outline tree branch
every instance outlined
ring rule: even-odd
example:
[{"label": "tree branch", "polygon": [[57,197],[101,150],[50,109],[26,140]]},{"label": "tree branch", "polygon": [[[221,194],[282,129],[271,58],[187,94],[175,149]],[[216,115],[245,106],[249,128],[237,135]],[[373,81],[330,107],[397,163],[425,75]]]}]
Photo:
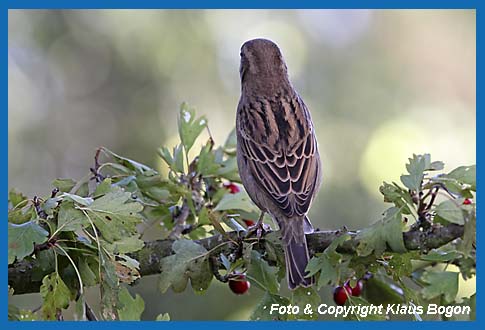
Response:
[{"label": "tree branch", "polygon": [[[437,248],[463,236],[464,231],[464,227],[456,224],[450,224],[446,226],[435,225],[428,230],[424,231],[416,229],[403,233],[403,237],[405,246],[408,250],[418,250],[427,251],[430,249]],[[140,262],[140,275],[145,276],[160,273],[159,265],[161,259],[172,254],[172,248],[173,240],[156,240],[158,241],[147,242],[143,249],[131,256]],[[39,277],[33,270],[36,266],[36,261],[23,261],[14,264],[8,268],[8,283],[14,290],[14,294],[21,294],[38,292],[41,284],[42,278],[36,278]],[[340,230],[335,231],[319,231],[311,234],[307,234],[307,241],[311,255],[322,252],[330,245],[332,241],[344,232]],[[222,243],[232,241],[236,242],[241,240],[237,232],[231,232],[224,235],[217,235],[197,241],[208,250],[211,250]],[[336,250],[343,253],[354,253],[359,241],[356,238],[357,232],[347,232],[352,237]],[[219,252],[236,248],[234,243],[229,243],[219,250]],[[257,244],[254,248],[261,251],[264,251],[264,244]],[[264,243],[264,236],[260,241]]]}]

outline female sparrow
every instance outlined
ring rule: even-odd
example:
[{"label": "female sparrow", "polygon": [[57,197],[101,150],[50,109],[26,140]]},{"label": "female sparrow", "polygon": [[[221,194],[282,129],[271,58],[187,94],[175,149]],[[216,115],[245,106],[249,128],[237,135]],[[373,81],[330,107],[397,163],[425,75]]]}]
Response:
[{"label": "female sparrow", "polygon": [[306,276],[305,270],[309,260],[309,254],[305,234],[314,231],[306,215],[321,183],[321,164],[313,124],[308,109],[289,81],[286,64],[278,46],[270,40],[262,39],[253,39],[242,44],[240,69],[241,87],[241,95],[237,110],[236,128],[237,132],[237,158],[240,177],[249,196],[262,212],[259,223],[260,226],[264,213],[268,213],[279,226],[284,246],[288,284],[290,290],[299,286],[307,287],[313,285],[314,279]]}]

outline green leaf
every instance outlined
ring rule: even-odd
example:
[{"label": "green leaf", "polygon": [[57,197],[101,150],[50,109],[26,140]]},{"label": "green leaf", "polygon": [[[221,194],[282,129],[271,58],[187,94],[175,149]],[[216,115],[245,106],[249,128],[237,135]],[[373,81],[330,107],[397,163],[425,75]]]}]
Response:
[{"label": "green leaf", "polygon": [[35,314],[30,310],[20,309],[12,304],[8,304],[8,320],[11,321],[35,321],[39,320],[37,315]]},{"label": "green leaf", "polygon": [[29,208],[9,209],[8,214],[8,222],[14,224],[22,224],[29,221],[37,218],[37,214],[32,206],[27,207]]},{"label": "green leaf", "polygon": [[426,170],[429,171],[439,171],[444,169],[444,163],[441,161],[436,161],[431,163],[428,165],[427,163],[426,168]]},{"label": "green leaf", "polygon": [[356,238],[359,242],[356,250],[358,255],[362,256],[366,256],[370,254],[374,251],[375,255],[379,255],[386,250],[388,244],[393,252],[405,252],[406,250],[404,244],[402,230],[402,217],[400,209],[393,207],[385,211],[382,221],[377,222],[370,227],[364,229],[358,232]]},{"label": "green leaf", "polygon": [[75,208],[74,203],[69,201],[65,201],[61,203],[58,215],[58,231],[74,231],[79,230],[89,225],[89,221],[88,220],[83,212]]},{"label": "green leaf", "polygon": [[257,211],[256,206],[252,202],[246,192],[243,190],[235,194],[226,193],[223,197],[218,204],[214,209],[214,211],[237,210],[243,210],[247,212]]},{"label": "green leaf", "polygon": [[112,182],[111,178],[107,178],[102,181],[102,182],[98,184],[95,190],[93,195],[96,197],[98,197],[104,195],[110,191],[112,187]]},{"label": "green leaf", "polygon": [[8,223],[8,264],[14,263],[15,259],[20,260],[29,255],[34,251],[34,244],[40,244],[46,242],[49,233],[33,221],[30,221],[19,225]]},{"label": "green leaf", "polygon": [[317,257],[313,257],[309,262],[306,268],[308,272],[308,276],[313,276],[320,272],[320,275],[317,280],[317,289],[319,289],[323,286],[333,283],[337,283],[339,277],[338,270],[335,265],[340,262],[341,256],[336,253],[331,256],[327,254],[323,254]]},{"label": "green leaf", "polygon": [[280,314],[274,311],[270,314],[272,305],[277,304],[281,306],[289,306],[290,302],[288,298],[270,293],[266,291],[262,299],[253,311],[250,316],[250,320],[256,321],[275,320],[287,320],[287,314]]},{"label": "green leaf", "polygon": [[[317,292],[312,288],[307,288],[299,287],[292,291],[291,304],[300,308],[300,313],[295,317],[298,319],[318,319],[318,315],[317,310],[321,302],[321,299]],[[305,313],[303,312],[307,306],[311,306],[312,313]]]},{"label": "green leaf", "polygon": [[52,197],[54,198],[49,198],[44,201],[41,205],[43,212],[44,210],[46,214],[50,216],[53,215],[54,211],[54,209],[56,209],[61,199],[62,198],[56,197]]},{"label": "green leaf", "polygon": [[166,163],[169,167],[173,167],[174,161],[169,149],[167,147],[163,146],[157,150],[158,154]]},{"label": "green leaf", "polygon": [[[36,267],[39,267],[42,271],[46,272],[51,273],[53,268],[55,264],[55,260],[56,256],[54,250],[52,249],[44,249],[46,250],[42,250],[36,251],[35,255],[36,261]],[[39,278],[43,278],[46,274],[45,273]]]},{"label": "green leaf", "polygon": [[73,194],[67,193],[63,193],[62,198],[63,196],[65,200],[70,200],[79,204],[83,206],[88,206],[92,204],[93,202],[93,198],[89,197],[83,197]]},{"label": "green leaf", "polygon": [[60,192],[67,192],[71,191],[76,184],[76,181],[75,181],[71,179],[63,179],[57,178],[59,179],[55,179],[52,183],[52,186],[58,188]]},{"label": "green leaf", "polygon": [[476,214],[473,212],[467,219],[464,225],[464,234],[461,242],[458,246],[459,250],[467,256],[472,256],[472,252],[474,249],[474,245],[476,245]]},{"label": "green leaf", "polygon": [[97,273],[98,269],[96,267],[94,272],[92,268],[93,267],[91,267],[86,259],[87,258],[79,258],[79,270],[83,284],[87,287],[96,285],[98,281],[98,278],[95,272],[96,271]]},{"label": "green leaf", "polygon": [[230,157],[225,160],[221,162],[221,165],[218,170],[216,174],[221,177],[226,179],[232,182],[241,182],[238,171],[237,161],[236,157]]},{"label": "green leaf", "polygon": [[118,309],[118,313],[120,321],[130,321],[132,320],[139,321],[143,312],[145,308],[145,304],[143,300],[139,294],[136,294],[135,298],[132,297],[126,287],[123,287],[119,292],[119,301],[122,307]]},{"label": "green leaf", "polygon": [[389,304],[404,303],[404,290],[394,282],[386,275],[381,274],[383,271],[379,271],[376,273],[374,273],[372,277],[366,281],[364,289],[364,296],[366,300],[376,305],[381,304]]},{"label": "green leaf", "polygon": [[402,208],[402,214],[411,214],[410,207],[413,207],[413,203],[411,195],[405,190],[399,186],[395,183],[391,184],[384,182],[383,181],[383,185],[380,186],[379,190],[384,197],[384,202],[394,203],[397,208]]},{"label": "green leaf", "polygon": [[107,241],[111,243],[118,240],[121,240],[136,233],[136,225],[141,223],[141,217],[139,213],[143,210],[143,206],[131,198],[131,193],[125,192],[120,188],[118,188],[97,199],[88,207],[84,208],[91,218],[94,223],[101,233],[103,238]]},{"label": "green leaf", "polygon": [[86,302],[85,298],[83,294],[79,294],[79,295],[75,301],[75,303],[74,320],[79,321],[77,320],[85,321],[87,320],[86,315]]},{"label": "green leaf", "polygon": [[201,150],[198,160],[197,167],[197,172],[205,176],[209,176],[217,174],[220,167],[220,165],[215,162],[215,155],[212,151],[212,143],[208,142]]},{"label": "green leaf", "polygon": [[142,174],[148,176],[153,175],[157,174],[155,173],[157,172],[148,166],[127,158],[120,156],[108,149],[104,148],[102,148],[103,151],[109,155],[119,164],[128,169],[137,173]]},{"label": "green leaf", "polygon": [[110,252],[114,254],[120,254],[129,253],[141,250],[144,246],[144,242],[138,238],[138,235],[131,236],[125,237],[110,244],[105,244],[105,248]]},{"label": "green leaf", "polygon": [[195,118],[195,109],[189,107],[187,103],[182,103],[180,110],[180,114],[178,124],[179,135],[186,152],[188,153],[197,138],[201,133],[208,123],[205,117]]},{"label": "green leaf", "polygon": [[311,258],[305,270],[308,272],[308,276],[313,276],[320,272],[317,282],[317,288],[319,289],[325,285],[337,283],[340,276],[341,268],[340,266],[346,266],[341,264],[342,256],[335,251],[338,247],[351,238],[349,234],[345,233],[333,240],[331,244],[319,255]]},{"label": "green leaf", "polygon": [[464,201],[460,199],[455,200],[447,200],[440,203],[435,209],[437,215],[446,220],[452,223],[463,225],[464,223],[464,215],[463,210],[459,207]]},{"label": "green leaf", "polygon": [[118,295],[120,287],[119,284],[120,281],[118,275],[116,267],[115,268],[116,261],[103,251],[105,250],[100,250],[99,253],[100,266],[101,270],[100,275],[101,279],[100,284],[101,299],[100,306],[100,313],[103,320],[118,320],[117,307],[119,303],[119,299]]},{"label": "green leaf", "polygon": [[224,148],[226,151],[227,152],[231,152],[235,151],[237,145],[237,141],[236,128],[233,128],[227,138],[224,144]]},{"label": "green leaf", "polygon": [[161,272],[158,286],[162,293],[165,293],[171,286],[174,292],[184,292],[188,281],[190,278],[192,287],[196,293],[202,293],[208,288],[212,279],[212,275],[207,257],[207,250],[202,246],[190,240],[182,239],[174,242],[171,249],[176,253],[161,260]]},{"label": "green leaf", "polygon": [[405,253],[386,253],[385,257],[390,259],[388,265],[387,271],[391,272],[394,280],[398,281],[404,276],[410,276],[413,270],[412,259],[419,259],[419,255],[417,251],[412,251]]},{"label": "green leaf", "polygon": [[409,174],[407,175],[402,175],[401,178],[402,183],[409,189],[413,191],[419,192],[421,189],[421,184],[424,177],[424,172],[426,168],[427,162],[429,162],[429,153],[424,155],[413,155],[413,158],[409,158],[409,164],[406,164],[406,168]]},{"label": "green leaf", "polygon": [[175,146],[173,150],[174,160],[172,167],[172,170],[182,173],[184,172],[184,150],[182,144]]},{"label": "green leaf", "polygon": [[471,165],[473,166],[461,166],[455,169],[445,176],[451,178],[455,179],[460,182],[467,184],[471,186],[472,190],[476,191],[476,165]]},{"label": "green leaf", "polygon": [[40,288],[40,294],[43,299],[42,312],[45,319],[50,320],[56,320],[56,313],[58,309],[65,309],[69,306],[70,298],[70,293],[69,289],[58,274],[59,273],[53,273],[44,277],[42,284]]},{"label": "green leaf", "polygon": [[251,250],[251,260],[248,269],[247,273],[247,277],[251,283],[264,290],[276,295],[279,291],[279,282],[277,279],[278,268],[276,267],[269,266],[268,262],[262,258],[261,254],[255,250]]},{"label": "green leaf", "polygon": [[422,293],[425,299],[430,299],[438,297],[443,295],[446,303],[452,303],[454,300],[458,292],[458,277],[459,273],[457,272],[442,271],[428,270],[423,273],[421,279],[426,283],[428,283],[428,285],[422,289]]},{"label": "green leaf", "polygon": [[28,198],[24,195],[22,193],[18,192],[14,189],[13,189],[9,191],[8,200],[11,204],[12,208],[14,208],[22,202],[27,200]]},{"label": "green leaf", "polygon": [[157,315],[156,319],[154,320],[159,321],[170,321],[170,315],[167,313],[163,313],[165,314],[161,314]]},{"label": "green leaf", "polygon": [[458,258],[462,256],[458,253],[459,252],[453,250],[451,251],[443,251],[435,249],[432,249],[427,255],[423,255],[421,256],[421,260],[427,261],[440,262],[445,262],[453,260]]}]

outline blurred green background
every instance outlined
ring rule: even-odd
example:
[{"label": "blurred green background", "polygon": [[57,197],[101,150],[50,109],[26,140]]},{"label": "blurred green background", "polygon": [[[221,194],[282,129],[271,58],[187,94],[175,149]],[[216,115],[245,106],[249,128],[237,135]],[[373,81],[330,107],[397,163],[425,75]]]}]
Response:
[{"label": "blurred green background", "polygon": [[[312,112],[324,166],[324,183],[309,215],[316,227],[334,229],[345,225],[351,229],[363,227],[375,221],[386,207],[378,191],[381,181],[398,181],[408,157],[413,153],[431,152],[433,160],[443,160],[447,169],[475,163],[476,115],[476,12],[472,10],[138,10],[10,10],[9,15],[9,151],[9,185],[29,195],[49,195],[52,179],[59,177],[81,178],[90,170],[96,147],[101,146],[164,171],[156,154],[157,146],[174,145],[177,140],[176,116],[181,102],[186,101],[197,109],[198,115],[206,115],[216,143],[222,143],[235,124],[235,112],[239,96],[239,48],[244,41],[257,37],[269,38],[279,45],[286,59],[291,80]],[[173,319],[245,319],[262,293],[255,289],[245,296],[235,296],[222,284],[212,285],[206,296],[196,296],[191,293],[160,295],[156,289],[156,277],[143,279],[132,291],[139,292],[146,301],[145,319],[153,319],[158,313],[169,312]],[[18,305],[33,307],[40,297],[31,295],[13,298]],[[474,291],[475,281],[460,284],[460,294],[467,295]],[[324,299],[329,300],[331,294],[323,292]]]}]

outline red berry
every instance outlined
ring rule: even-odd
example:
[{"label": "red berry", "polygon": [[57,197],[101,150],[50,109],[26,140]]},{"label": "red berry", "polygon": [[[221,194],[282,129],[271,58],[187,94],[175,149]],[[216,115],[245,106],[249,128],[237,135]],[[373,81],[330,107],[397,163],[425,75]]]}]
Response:
[{"label": "red berry", "polygon": [[361,293],[363,288],[363,280],[361,279],[359,279],[356,284],[354,288],[352,288],[352,295],[355,296],[360,296]]},{"label": "red berry", "polygon": [[255,224],[255,222],[251,220],[245,219],[243,219],[244,223],[249,227],[250,226],[254,226]]},{"label": "red berry", "polygon": [[348,294],[348,295],[352,295],[352,287],[350,285],[350,280],[347,280],[344,284],[344,286],[343,286],[346,290]]},{"label": "red berry", "polygon": [[246,281],[246,276],[243,274],[241,274],[232,279],[229,280],[229,286],[232,292],[239,295],[246,293],[250,287],[250,282]]},{"label": "red berry", "polygon": [[333,297],[336,304],[341,306],[344,305],[348,297],[348,290],[344,289],[344,287],[340,286],[339,286],[335,288],[334,291]]},{"label": "red berry", "polygon": [[472,204],[472,201],[470,199],[466,198],[463,202],[464,205],[468,205]]},{"label": "red berry", "polygon": [[239,192],[240,192],[240,187],[231,182],[228,183],[224,183],[224,187],[228,189],[229,190],[231,194],[235,194]]}]

